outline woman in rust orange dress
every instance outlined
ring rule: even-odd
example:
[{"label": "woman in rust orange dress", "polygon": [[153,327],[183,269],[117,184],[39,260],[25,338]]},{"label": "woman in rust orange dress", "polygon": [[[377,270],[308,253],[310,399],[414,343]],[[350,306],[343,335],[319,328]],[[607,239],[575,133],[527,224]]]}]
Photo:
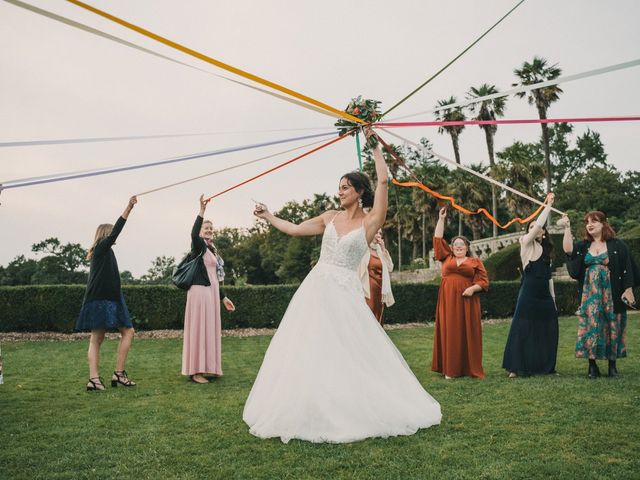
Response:
[{"label": "woman in rust orange dress", "polygon": [[390,272],[393,271],[394,265],[390,255],[386,249],[382,235],[382,231],[380,229],[374,237],[373,241],[369,244],[369,250],[363,258],[359,267],[359,273],[367,304],[376,318],[380,325],[384,325],[383,314],[385,305],[390,308],[395,302],[391,289],[390,276]]},{"label": "woman in rust orange dress", "polygon": [[432,370],[443,374],[447,379],[456,377],[467,376],[475,378],[485,378],[482,363],[482,340],[480,300],[476,294],[488,288],[488,278],[484,267],[479,258],[471,257],[468,240],[464,237],[459,236],[452,238],[451,248],[443,237],[446,217],[446,208],[442,208],[439,213],[439,217],[434,234],[433,243],[436,260],[442,262],[442,282],[439,290],[435,325]]}]

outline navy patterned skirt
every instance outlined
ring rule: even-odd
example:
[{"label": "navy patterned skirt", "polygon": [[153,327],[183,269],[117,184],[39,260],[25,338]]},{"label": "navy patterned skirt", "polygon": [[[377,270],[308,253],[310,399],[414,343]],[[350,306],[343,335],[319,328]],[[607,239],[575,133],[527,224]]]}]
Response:
[{"label": "navy patterned skirt", "polygon": [[133,327],[129,312],[122,293],[120,295],[120,301],[106,300],[96,300],[83,304],[82,308],[76,323],[75,330],[80,331],[103,330],[116,330],[120,328]]}]

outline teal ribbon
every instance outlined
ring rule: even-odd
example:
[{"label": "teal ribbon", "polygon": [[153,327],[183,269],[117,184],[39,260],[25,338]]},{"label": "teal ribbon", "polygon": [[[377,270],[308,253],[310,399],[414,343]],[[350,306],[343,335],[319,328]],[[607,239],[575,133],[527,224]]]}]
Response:
[{"label": "teal ribbon", "polygon": [[359,128],[356,132],[355,136],[357,149],[358,160],[359,166],[359,171],[362,172],[362,164],[361,151],[361,147],[359,137]]}]

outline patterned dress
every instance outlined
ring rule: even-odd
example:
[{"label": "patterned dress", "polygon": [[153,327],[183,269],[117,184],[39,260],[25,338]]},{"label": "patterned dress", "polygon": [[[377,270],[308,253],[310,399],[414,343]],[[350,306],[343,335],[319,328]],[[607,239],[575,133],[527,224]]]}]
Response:
[{"label": "patterned dress", "polygon": [[614,360],[621,357],[626,357],[625,329],[627,318],[626,312],[617,314],[614,311],[607,252],[594,256],[588,251],[584,258],[586,269],[579,313],[578,338],[576,344],[576,357],[581,358]]}]

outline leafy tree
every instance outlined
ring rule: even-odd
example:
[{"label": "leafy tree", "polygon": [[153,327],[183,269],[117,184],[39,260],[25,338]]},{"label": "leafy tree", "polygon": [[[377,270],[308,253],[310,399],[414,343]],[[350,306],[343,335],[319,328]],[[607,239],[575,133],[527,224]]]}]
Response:
[{"label": "leafy tree", "polygon": [[37,261],[33,259],[28,259],[23,255],[19,255],[8,263],[7,267],[1,267],[0,274],[0,285],[28,285],[32,283],[31,279],[38,270],[39,266]]},{"label": "leafy tree", "polygon": [[133,275],[129,270],[125,270],[120,272],[120,274],[121,284],[125,284],[129,285],[138,284],[140,283],[140,280],[136,279]]},{"label": "leafy tree", "polygon": [[271,284],[278,283],[278,278],[273,268],[265,268],[261,251],[263,243],[266,241],[267,232],[263,225],[258,225],[249,231],[247,236],[240,244],[236,246],[237,271],[236,280],[241,279],[250,284]]},{"label": "leafy tree", "polygon": [[238,251],[239,247],[248,235],[246,229],[232,228],[224,228],[220,229],[215,229],[213,241],[220,255],[224,259],[225,281],[226,284],[233,284],[245,276],[242,266],[242,264],[238,257]]},{"label": "leafy tree", "polygon": [[[535,198],[541,197],[540,180],[544,173],[543,162],[538,150],[537,145],[524,143],[517,141],[497,154],[499,159],[496,165],[496,178],[511,187]],[[532,203],[525,199],[506,190],[505,195],[507,207],[512,215],[522,217],[528,216],[532,210]]]},{"label": "leafy tree", "polygon": [[608,164],[603,144],[598,133],[589,129],[583,134],[577,137],[574,146],[570,136],[575,128],[568,123],[559,123],[550,128],[550,150],[554,161],[553,184],[558,185],[597,167],[606,168]]},{"label": "leafy tree", "polygon": [[141,283],[146,284],[170,284],[173,270],[176,265],[174,256],[163,256],[165,255],[157,257],[153,261],[151,266],[148,270],[146,274],[141,277]]},{"label": "leafy tree", "polygon": [[56,237],[48,238],[43,241],[32,245],[32,251],[38,255],[43,255],[38,264],[38,268],[31,278],[31,283],[36,284],[64,284],[85,283],[87,279],[87,272],[88,262],[86,259],[86,252],[80,244],[74,243],[62,244]]},{"label": "leafy tree", "polygon": [[556,186],[556,207],[562,210],[574,210],[579,218],[588,211],[597,210],[603,211],[610,217],[624,218],[627,211],[637,203],[633,186],[625,182],[625,177],[613,167],[595,167],[590,169],[581,176],[577,176],[566,182]]}]

